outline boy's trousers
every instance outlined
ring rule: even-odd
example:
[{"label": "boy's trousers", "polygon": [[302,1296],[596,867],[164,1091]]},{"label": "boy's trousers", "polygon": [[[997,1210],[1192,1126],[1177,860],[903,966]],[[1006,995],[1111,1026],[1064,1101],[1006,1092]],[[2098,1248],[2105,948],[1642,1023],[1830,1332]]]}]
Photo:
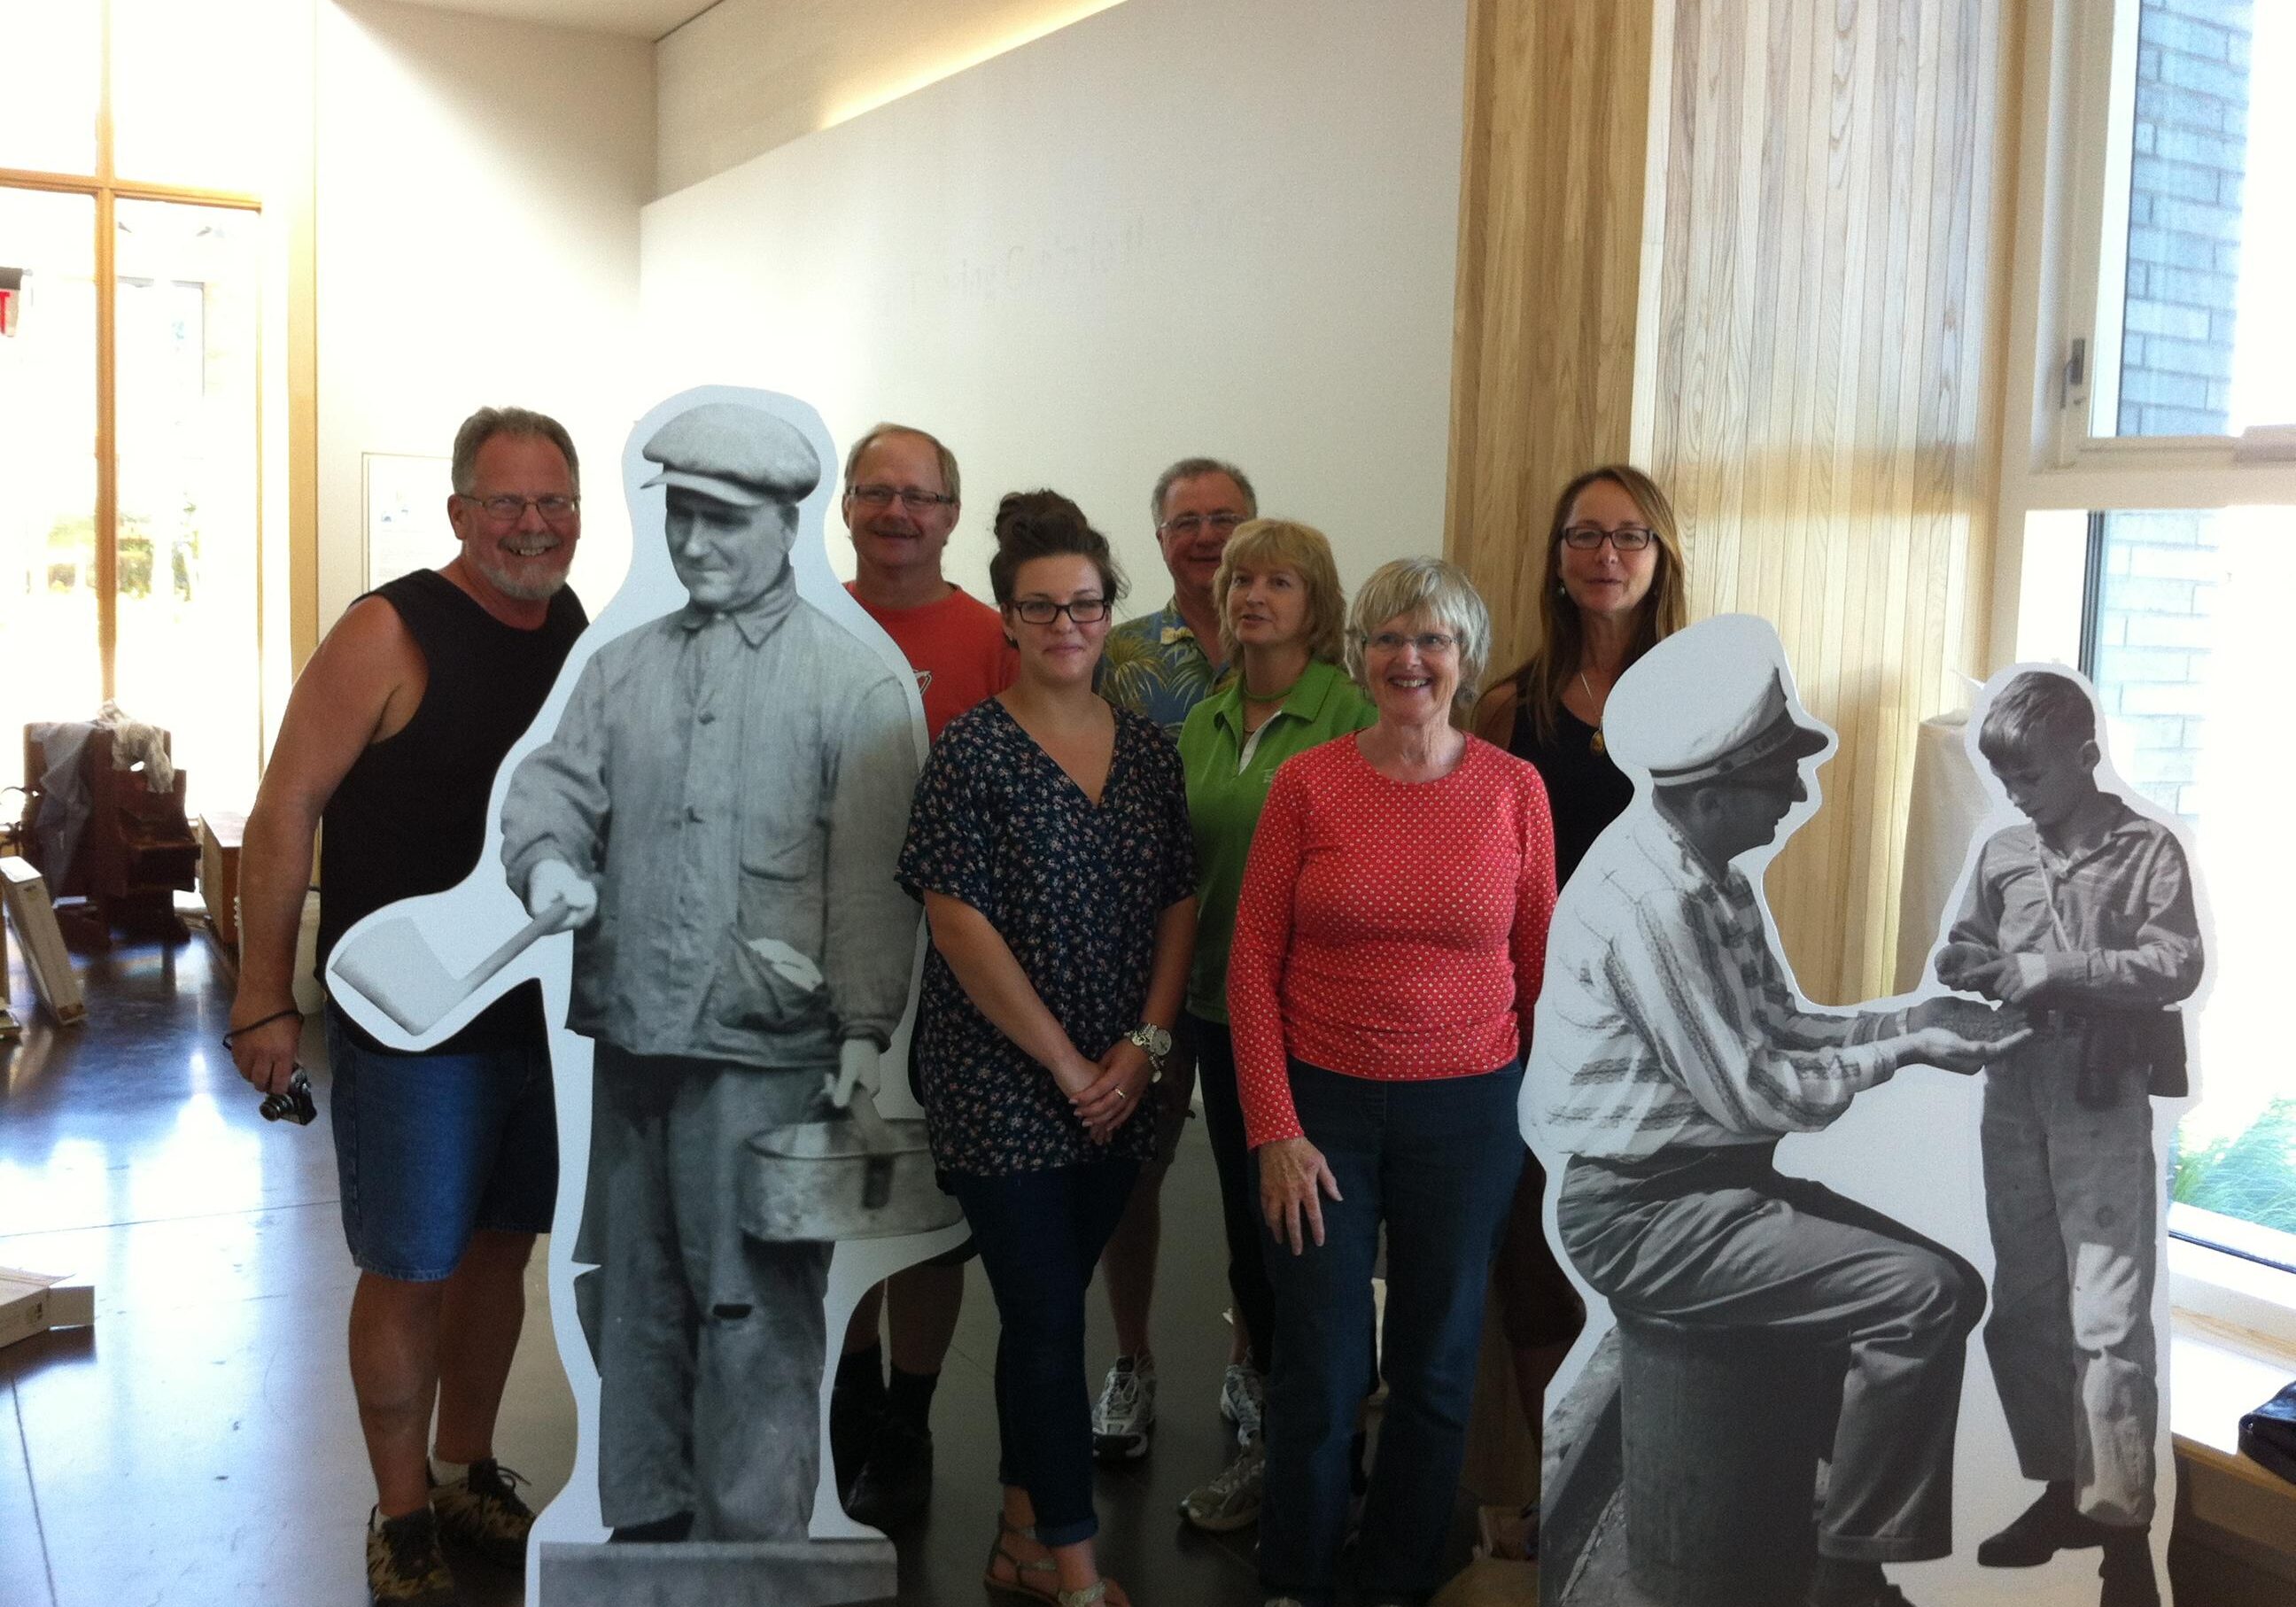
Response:
[{"label": "boy's trousers", "polygon": [[2080,1035],[2045,1030],[2005,1064],[1987,1071],[1980,1139],[1988,1223],[1997,1264],[1985,1345],[2021,1472],[2030,1480],[2070,1483],[2079,1512],[2107,1524],[2148,1526],[2154,1512],[2157,1349],[2152,1308],[2159,1244],[2159,1197],[2144,1070],[2125,1067],[2112,1079],[2110,1108],[2089,1109],[2076,1099]]}]

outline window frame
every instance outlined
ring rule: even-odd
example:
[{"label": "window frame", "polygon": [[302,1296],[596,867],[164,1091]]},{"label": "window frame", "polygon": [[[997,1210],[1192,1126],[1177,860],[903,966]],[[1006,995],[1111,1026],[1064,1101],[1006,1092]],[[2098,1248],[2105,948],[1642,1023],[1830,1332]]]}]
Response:
[{"label": "window frame", "polygon": [[[2119,347],[2119,307],[2098,307],[2107,267],[2125,259],[2138,0],[2037,0],[2026,8],[1996,508],[1996,562],[1988,635],[1989,662],[2079,661],[2094,516],[2106,512],[2296,505],[2296,462],[2243,437],[2098,437],[2087,431],[2096,406],[2094,352]],[[2296,1272],[2220,1251],[2169,1225],[2175,1308],[2204,1316],[2236,1295],[2243,1326],[2296,1349]],[[2065,365],[2073,339],[2089,340],[2089,384],[2069,395]]]},{"label": "window frame", "polygon": [[[119,637],[119,499],[117,319],[119,286],[115,258],[118,201],[174,201],[263,215],[264,201],[258,193],[122,179],[114,168],[112,0],[102,0],[98,35],[98,89],[94,172],[84,174],[0,168],[0,188],[86,195],[92,198],[94,235],[93,266],[95,302],[95,415],[94,583],[102,698],[108,702],[116,697]],[[263,662],[261,580],[265,539],[262,382],[258,377],[254,499],[258,667]],[[262,308],[266,286],[256,291],[258,328],[266,322]],[[259,337],[257,356],[258,377],[264,366]]]}]

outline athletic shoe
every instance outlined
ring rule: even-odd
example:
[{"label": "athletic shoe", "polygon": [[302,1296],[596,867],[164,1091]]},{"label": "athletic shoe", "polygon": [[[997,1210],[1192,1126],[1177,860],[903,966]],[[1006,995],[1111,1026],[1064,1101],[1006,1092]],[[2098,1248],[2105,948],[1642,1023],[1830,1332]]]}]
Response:
[{"label": "athletic shoe", "polygon": [[1091,1422],[1095,1455],[1103,1460],[1125,1461],[1145,1456],[1154,1418],[1156,1376],[1152,1357],[1119,1356],[1109,1371],[1103,1391],[1093,1407]]},{"label": "athletic shoe", "polygon": [[536,1516],[516,1492],[515,1485],[528,1481],[490,1458],[472,1464],[463,1479],[430,1488],[430,1503],[440,1535],[447,1543],[463,1547],[491,1562],[508,1568],[523,1567],[528,1537]]},{"label": "athletic shoe", "polygon": [[461,1600],[439,1549],[437,1519],[430,1508],[424,1507],[398,1518],[383,1519],[377,1509],[371,1516],[365,1544],[366,1572],[371,1602],[378,1607],[461,1607]]},{"label": "athletic shoe", "polygon": [[1265,1383],[1262,1375],[1248,1363],[1230,1363],[1224,1371],[1219,1406],[1223,1419],[1236,1426],[1238,1445],[1248,1445],[1260,1434],[1265,1409]]},{"label": "athletic shoe", "polygon": [[1193,1526],[1213,1533],[1230,1532],[1255,1522],[1260,1505],[1265,1468],[1262,1443],[1255,1437],[1219,1474],[1188,1495],[1180,1505],[1181,1514]]}]

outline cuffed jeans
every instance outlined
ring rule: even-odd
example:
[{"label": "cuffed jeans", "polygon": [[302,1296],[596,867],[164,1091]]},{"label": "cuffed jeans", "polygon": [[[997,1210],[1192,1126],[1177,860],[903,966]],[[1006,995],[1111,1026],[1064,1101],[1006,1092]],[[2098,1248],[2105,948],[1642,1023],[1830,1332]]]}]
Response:
[{"label": "cuffed jeans", "polygon": [[994,1384],[1000,1432],[999,1483],[1027,1490],[1035,1513],[1037,1537],[1048,1546],[1090,1540],[1098,1531],[1093,1501],[1090,1402],[1085,1364],[1085,1298],[1095,1265],[1122,1215],[1141,1167],[1135,1160],[1112,1160],[999,1177],[945,1172],[944,1182],[964,1208],[1001,1319]]},{"label": "cuffed jeans", "polygon": [[2119,1098],[2104,1109],[2090,1108],[2075,1098],[2079,1055],[2044,1037],[2020,1053],[2012,1069],[1987,1073],[1980,1136],[1988,1225],[1996,1259],[1993,1311],[1985,1327],[1985,1346],[2022,1474],[2030,1480],[2070,1483],[2079,1512],[2106,1524],[2143,1527],[2154,1518],[2158,1415],[2157,1346],[2152,1308],[2159,1242],[2159,1184],[2144,1068],[2123,1069]]},{"label": "cuffed jeans", "polygon": [[1985,1308],[1983,1282],[1965,1259],[1877,1210],[1774,1168],[1775,1142],[1710,1149],[1669,1148],[1638,1161],[1571,1160],[1557,1199],[1557,1232],[1578,1270],[1614,1306],[1687,1324],[1764,1330],[1848,1349],[1817,1546],[1821,1554],[1848,1561],[1915,1562],[1950,1555],[1954,1446],[1967,1339]]},{"label": "cuffed jeans", "polygon": [[1341,1075],[1293,1061],[1289,1068],[1293,1101],[1303,1132],[1329,1164],[1343,1199],[1322,1201],[1326,1242],[1293,1255],[1287,1243],[1269,1243],[1265,1259],[1274,1295],[1277,1363],[1270,1379],[1259,1564],[1265,1590],[1322,1607],[1330,1602],[1345,1521],[1357,1411],[1374,1383],[1364,1343],[1381,1226],[1388,1235],[1384,1370],[1390,1390],[1363,1516],[1357,1575],[1363,1594],[1424,1596],[1440,1584],[1439,1559],[1463,1464],[1489,1271],[1525,1153],[1514,1117],[1521,1068],[1452,1078],[1383,1081]]}]

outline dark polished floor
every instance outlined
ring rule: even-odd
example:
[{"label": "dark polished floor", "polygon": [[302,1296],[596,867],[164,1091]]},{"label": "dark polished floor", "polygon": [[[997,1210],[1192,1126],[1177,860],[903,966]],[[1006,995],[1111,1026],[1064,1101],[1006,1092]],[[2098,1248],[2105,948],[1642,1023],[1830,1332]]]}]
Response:
[{"label": "dark polished floor", "polygon": [[[0,1349],[0,1607],[352,1606],[365,1601],[360,1533],[373,1496],[345,1370],[343,1332],[355,1275],[340,1236],[335,1174],[324,1117],[308,1130],[266,1124],[219,1045],[229,991],[206,939],[171,947],[139,945],[80,963],[90,1012],[85,1024],[58,1030],[37,1010],[20,969],[10,980],[25,1037],[0,1047],[0,1264],[94,1278],[97,1322]],[[1187,1530],[1175,1513],[1179,1496],[1218,1465],[1227,1432],[1215,1408],[1226,1333],[1216,1187],[1199,1124],[1193,1124],[1166,1193],[1165,1261],[1156,1317],[1163,1399],[1154,1453],[1142,1464],[1099,1474],[1104,1562],[1140,1603],[1259,1603],[1250,1530],[1219,1538]],[[899,1541],[904,1603],[980,1603],[980,1571],[993,1526],[996,1439],[989,1389],[996,1317],[976,1264],[962,1327],[934,1411],[939,1466],[933,1510]],[[546,1497],[563,1485],[573,1462],[573,1406],[550,1341],[539,1255],[529,1283],[532,1313],[506,1399],[496,1449]],[[519,1579],[467,1575],[463,1584],[476,1607],[521,1599]],[[1103,1300],[1094,1294],[1094,1378],[1112,1350]],[[1464,1562],[1472,1514],[1463,1507],[1452,1550]],[[324,1056],[314,1029],[305,1049],[316,1067]]]}]

